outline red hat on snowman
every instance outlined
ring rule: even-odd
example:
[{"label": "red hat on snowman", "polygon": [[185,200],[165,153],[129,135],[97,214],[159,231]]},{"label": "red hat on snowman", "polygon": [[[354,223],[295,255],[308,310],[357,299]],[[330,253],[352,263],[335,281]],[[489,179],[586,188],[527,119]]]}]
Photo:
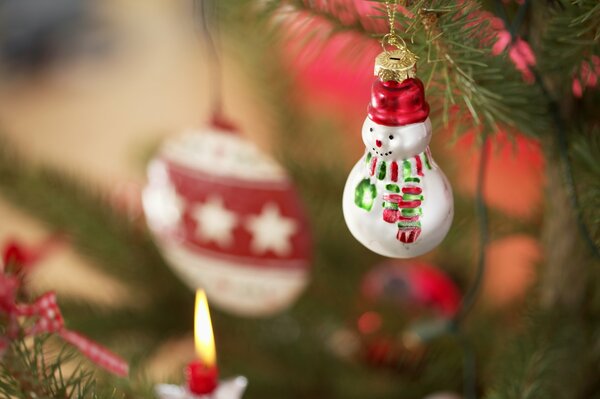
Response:
[{"label": "red hat on snowman", "polygon": [[424,87],[421,81],[415,78],[408,78],[401,82],[390,80],[384,82],[377,78],[372,86],[371,101],[368,107],[368,116],[374,122],[381,125],[390,126],[400,126],[423,122],[426,120],[429,114],[429,105],[425,100],[424,91]]}]

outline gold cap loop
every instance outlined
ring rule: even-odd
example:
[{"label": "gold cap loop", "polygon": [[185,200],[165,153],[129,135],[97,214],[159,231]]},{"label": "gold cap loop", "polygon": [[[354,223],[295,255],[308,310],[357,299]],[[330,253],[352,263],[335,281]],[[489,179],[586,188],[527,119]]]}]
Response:
[{"label": "gold cap loop", "polygon": [[389,33],[385,35],[384,35],[381,41],[381,44],[384,52],[388,52],[388,49],[385,47],[388,45],[395,47],[397,49],[406,49],[407,47],[406,43],[403,38],[394,33]]},{"label": "gold cap loop", "polygon": [[383,82],[391,80],[401,82],[406,79],[416,77],[416,66],[417,56],[411,52],[405,47],[401,47],[396,50],[390,51],[385,50],[376,57],[374,74],[379,77]]}]

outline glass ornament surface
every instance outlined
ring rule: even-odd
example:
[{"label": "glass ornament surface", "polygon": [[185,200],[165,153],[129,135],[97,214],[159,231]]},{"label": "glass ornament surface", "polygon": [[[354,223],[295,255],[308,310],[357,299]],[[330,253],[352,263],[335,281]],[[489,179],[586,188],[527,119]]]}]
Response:
[{"label": "glass ornament surface", "polygon": [[423,84],[417,78],[408,78],[401,82],[376,80],[372,87],[372,94],[367,116],[362,128],[362,138],[365,145],[365,155],[355,164],[348,177],[343,194],[343,212],[346,223],[353,236],[370,250],[381,255],[394,258],[411,258],[427,253],[438,245],[445,237],[453,220],[453,199],[451,186],[443,172],[435,162],[429,149],[432,132],[429,116],[429,106],[425,100]]},{"label": "glass ornament surface", "polygon": [[291,181],[283,169],[270,157],[236,131],[216,125],[209,125],[202,129],[189,130],[166,140],[158,154],[150,163],[148,169],[148,183],[143,192],[143,206],[147,222],[163,255],[176,274],[192,289],[203,288],[214,306],[237,315],[251,317],[269,316],[288,308],[304,289],[308,282],[312,249],[309,227],[299,198]]}]

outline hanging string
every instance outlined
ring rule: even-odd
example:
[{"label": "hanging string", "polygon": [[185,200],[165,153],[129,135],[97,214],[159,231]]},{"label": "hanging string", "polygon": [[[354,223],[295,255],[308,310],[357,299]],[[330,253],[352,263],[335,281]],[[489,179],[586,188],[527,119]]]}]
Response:
[{"label": "hanging string", "polygon": [[[394,36],[395,32],[395,17],[397,6],[397,0],[395,0],[390,4],[390,1],[387,1],[385,4],[388,17],[389,29],[389,34]],[[394,4],[392,8],[391,4]]]},{"label": "hanging string", "polygon": [[215,37],[218,37],[218,20],[216,0],[193,0],[194,15],[195,19],[199,21],[199,25],[201,29],[201,35],[206,44],[209,55],[208,59],[209,69],[209,80],[212,111],[214,116],[220,116],[222,113],[222,69],[220,56],[216,42]]},{"label": "hanging string", "polygon": [[395,28],[395,24],[397,5],[397,0],[389,1],[389,0],[385,2],[389,28],[389,33],[385,34],[382,39],[381,43],[383,50],[387,52],[387,45],[390,45],[407,52],[411,52],[407,48],[405,40],[397,34]]}]

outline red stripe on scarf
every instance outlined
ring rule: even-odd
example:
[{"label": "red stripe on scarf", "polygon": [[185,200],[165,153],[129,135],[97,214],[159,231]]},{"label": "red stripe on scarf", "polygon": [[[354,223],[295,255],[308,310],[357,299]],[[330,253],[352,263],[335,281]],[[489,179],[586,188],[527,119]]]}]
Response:
[{"label": "red stripe on scarf", "polygon": [[407,186],[402,188],[402,192],[405,194],[413,194],[417,195],[422,193],[422,189],[420,187],[408,186]]},{"label": "red stripe on scarf", "polygon": [[397,219],[398,222],[415,222],[419,220],[419,216],[407,217],[399,215]]},{"label": "red stripe on scarf", "polygon": [[386,201],[398,204],[399,209],[400,208],[416,208],[420,206],[422,202],[418,200],[406,201],[403,200],[402,195],[396,194],[386,194],[383,196],[383,200]]},{"label": "red stripe on scarf", "polygon": [[423,176],[422,167],[422,161],[420,157],[420,155],[418,155],[413,158],[415,158],[417,171],[418,176]]},{"label": "red stripe on scarf", "polygon": [[370,172],[371,176],[373,176],[375,172],[377,162],[377,158],[375,157],[373,157],[371,161]]},{"label": "red stripe on scarf", "polygon": [[398,165],[396,161],[393,161],[391,164],[391,179],[393,182],[397,182],[398,180]]}]

